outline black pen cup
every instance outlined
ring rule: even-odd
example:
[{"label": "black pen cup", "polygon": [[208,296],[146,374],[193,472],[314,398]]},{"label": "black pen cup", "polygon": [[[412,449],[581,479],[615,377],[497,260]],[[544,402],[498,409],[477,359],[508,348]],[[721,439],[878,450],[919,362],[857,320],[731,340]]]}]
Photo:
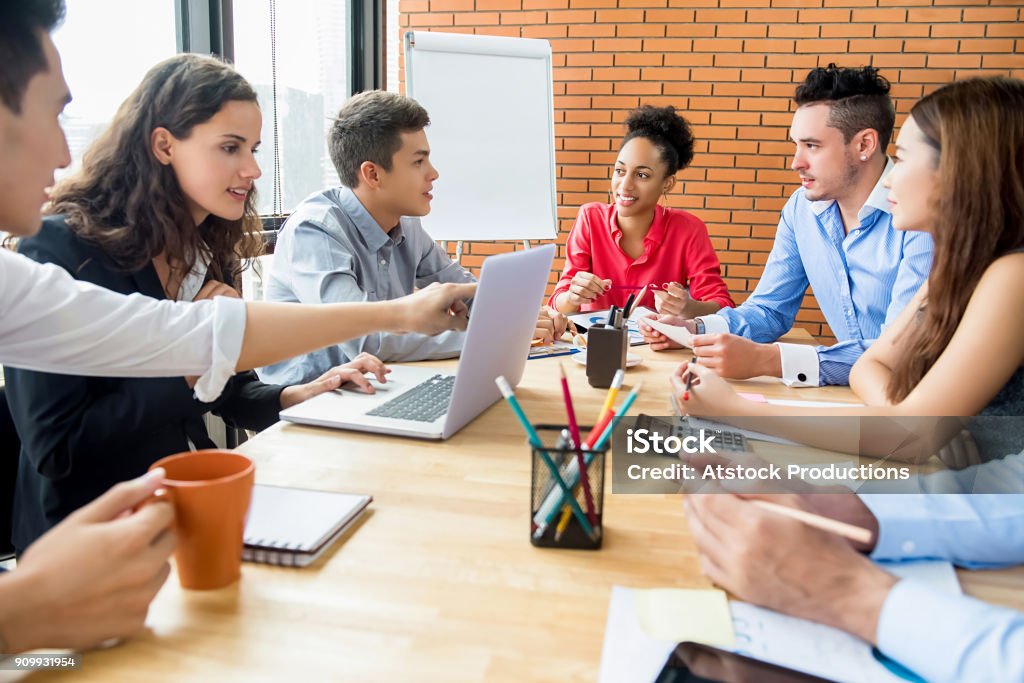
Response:
[{"label": "black pen cup", "polygon": [[[591,508],[579,472],[579,456],[576,450],[569,447],[558,437],[567,427],[543,424],[534,426],[544,448],[532,448],[530,509],[531,513],[530,536],[532,544],[537,547],[592,550],[600,549],[603,538],[603,504],[607,445],[596,451],[582,451],[586,479],[589,484]],[[578,507],[579,515],[573,512],[570,504],[568,521],[561,524],[566,504],[565,491],[557,482],[552,474],[551,465],[557,470],[559,476],[572,493]],[[580,426],[581,434],[585,437],[591,427]]]},{"label": "black pen cup", "polygon": [[587,334],[587,357],[586,370],[589,384],[594,387],[601,388],[607,388],[611,386],[613,378],[618,370],[626,368],[627,356],[629,344],[629,333],[627,327],[617,328],[598,324],[590,327]]}]

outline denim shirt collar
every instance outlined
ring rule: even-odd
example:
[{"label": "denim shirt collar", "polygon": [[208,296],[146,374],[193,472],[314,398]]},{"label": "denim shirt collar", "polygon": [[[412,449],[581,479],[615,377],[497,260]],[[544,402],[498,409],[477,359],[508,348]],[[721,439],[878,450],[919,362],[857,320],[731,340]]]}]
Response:
[{"label": "denim shirt collar", "polygon": [[344,186],[340,186],[334,190],[339,204],[353,223],[367,246],[377,252],[390,243],[397,247],[405,240],[400,223],[385,233],[352,190]]}]

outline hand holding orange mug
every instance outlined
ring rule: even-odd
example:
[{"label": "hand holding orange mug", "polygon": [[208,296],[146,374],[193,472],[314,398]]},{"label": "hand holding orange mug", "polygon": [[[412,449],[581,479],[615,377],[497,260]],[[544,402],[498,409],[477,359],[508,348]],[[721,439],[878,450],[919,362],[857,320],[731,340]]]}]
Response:
[{"label": "hand holding orange mug", "polygon": [[240,579],[244,529],[254,485],[254,463],[239,453],[215,450],[201,450],[168,456],[151,465],[150,469],[161,467],[167,471],[163,485],[175,509],[178,542],[175,554],[178,577],[183,588],[201,590],[221,588]]}]

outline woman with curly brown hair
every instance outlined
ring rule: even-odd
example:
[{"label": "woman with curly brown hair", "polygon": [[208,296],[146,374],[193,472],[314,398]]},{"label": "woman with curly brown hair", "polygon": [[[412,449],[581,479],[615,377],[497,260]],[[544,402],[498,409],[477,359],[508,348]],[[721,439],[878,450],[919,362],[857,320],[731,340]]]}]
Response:
[{"label": "woman with curly brown hair", "polygon": [[[235,288],[242,268],[260,252],[259,218],[254,207],[254,182],[261,172],[255,158],[262,121],[254,90],[233,68],[213,58],[184,53],[154,67],[118,111],[114,120],[85,155],[81,170],[57,185],[41,232],[19,243],[20,252],[39,262],[57,264],[77,278],[125,294],[140,293],[160,300],[197,301],[222,296],[239,297]],[[261,383],[252,371],[235,374],[218,400],[206,404],[193,397],[194,378],[135,379],[62,376],[10,368],[6,372],[11,410],[23,442],[15,503],[14,544],[22,552],[43,533],[118,481],[141,475],[155,459],[191,448],[213,448],[201,417],[211,411],[233,426],[260,431],[276,421],[280,410],[351,380],[372,392],[362,372],[374,372],[382,382],[387,370],[376,358],[366,355],[332,369],[311,383],[286,387]]]},{"label": "woman with curly brown hair", "polygon": [[672,106],[658,107],[647,105],[631,113],[625,123],[627,129],[611,172],[610,192],[613,200],[608,204],[592,203],[583,205],[566,243],[566,268],[547,304],[565,314],[624,305],[631,293],[642,296],[635,305],[655,307],[661,313],[690,317],[712,313],[735,305],[722,278],[720,264],[703,221],[685,210],[664,206],[661,202],[675,187],[677,173],[689,166],[694,154],[694,138],[688,122]]}]

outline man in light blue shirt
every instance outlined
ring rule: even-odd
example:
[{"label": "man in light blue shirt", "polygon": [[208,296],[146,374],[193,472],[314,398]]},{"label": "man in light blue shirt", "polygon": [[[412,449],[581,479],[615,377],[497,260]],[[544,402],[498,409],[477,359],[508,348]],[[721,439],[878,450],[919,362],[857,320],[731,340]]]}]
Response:
[{"label": "man in light blue shirt", "polygon": [[[329,152],[343,184],[314,194],[298,205],[280,231],[266,289],[266,298],[275,301],[313,303],[384,301],[407,295],[434,282],[447,283],[475,282],[474,276],[450,259],[424,230],[418,217],[429,214],[433,185],[439,175],[430,162],[425,128],[429,123],[428,113],[414,100],[390,92],[372,91],[353,96],[341,109],[328,136]],[[301,383],[365,352],[387,361],[413,361],[455,357],[460,353],[466,333],[452,330],[435,336],[379,332],[261,369],[259,375],[267,383]],[[564,317],[541,308],[534,337],[544,339],[560,336],[565,328]]]},{"label": "man in light blue shirt", "polygon": [[[447,256],[422,228],[418,218],[404,217],[388,232],[383,231],[352,191],[346,187],[334,187],[312,195],[296,208],[282,228],[276,244],[273,263],[266,288],[267,300],[309,303],[388,300],[400,297],[433,282],[474,282],[475,278]],[[465,335],[463,331],[448,331],[433,337],[417,334],[402,335],[380,332],[357,338],[261,369],[259,374],[267,382],[292,382],[294,378],[320,376],[320,368],[334,367],[366,352],[386,361],[406,361],[455,357],[460,353]]]},{"label": "man in light blue shirt", "polygon": [[[791,168],[798,172],[802,185],[784,206],[772,250],[755,291],[740,306],[689,321],[663,316],[662,321],[685,325],[698,335],[693,348],[701,363],[725,377],[741,379],[764,375],[779,377],[792,386],[846,385],[852,365],[888,324],[895,319],[926,279],[931,265],[932,240],[927,234],[895,231],[883,181],[892,166],[885,153],[895,122],[888,84],[873,68],[841,69],[832,66],[813,70],[796,92],[797,107],[790,133],[797,148]],[[838,343],[819,347],[774,342],[792,327],[809,285]],[[656,350],[674,345],[650,328],[643,330]]]},{"label": "man in light blue shirt", "polygon": [[898,580],[856,552],[869,551],[873,560],[941,559],[974,569],[1024,564],[1024,453],[957,471],[921,477],[921,489],[951,490],[955,479],[965,483],[957,493],[759,495],[754,497],[789,505],[873,530],[872,543],[856,549],[842,538],[759,508],[749,498],[722,493],[687,497],[688,520],[706,572],[715,583],[744,599],[790,614],[843,629],[875,645],[884,654],[928,681],[1024,681],[1024,614],[961,595],[951,595],[910,579]]},{"label": "man in light blue shirt", "polygon": [[[878,619],[875,642],[883,653],[930,681],[1024,681],[1024,614],[987,604],[973,598],[936,591],[908,579],[897,582],[886,595]],[[938,559],[973,568],[1024,564],[1024,494],[941,494],[895,495],[877,494],[860,498],[878,521],[877,543],[870,555],[876,559]],[[1001,476],[1016,477],[1018,491],[1024,483],[1024,464],[1020,455],[980,467],[996,466],[1003,471]]]}]

